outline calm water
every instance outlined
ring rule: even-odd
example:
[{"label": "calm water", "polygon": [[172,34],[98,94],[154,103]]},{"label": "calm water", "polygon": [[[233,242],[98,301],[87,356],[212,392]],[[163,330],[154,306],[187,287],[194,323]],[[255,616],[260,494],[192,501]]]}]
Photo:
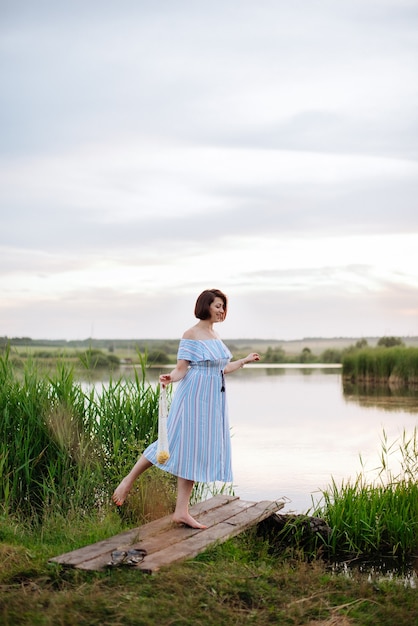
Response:
[{"label": "calm water", "polygon": [[[402,436],[403,431],[412,432],[418,423],[418,396],[405,398],[368,397],[343,394],[340,369],[265,369],[247,368],[228,378],[228,394],[231,426],[233,430],[234,476],[237,494],[244,499],[270,499],[284,497],[290,499],[284,511],[306,512],[312,505],[312,499],[320,500],[320,489],[328,488],[332,477],[339,483],[355,476],[362,468],[359,454],[368,472],[374,476],[372,470],[380,465],[381,443],[384,430],[390,443]],[[392,459],[394,469],[399,468],[394,454]]]},{"label": "calm water", "polygon": [[[332,477],[339,483],[355,477],[361,470],[360,456],[371,479],[375,474],[371,471],[380,465],[381,441],[385,430],[389,443],[399,439],[404,431],[411,434],[418,423],[418,392],[408,397],[379,395],[371,396],[359,395],[353,391],[350,395],[343,393],[340,368],[263,367],[255,364],[226,377],[227,392],[232,440],[235,493],[243,499],[257,500],[286,498],[287,502],[284,511],[306,512],[312,505],[312,498],[320,500],[320,490],[328,487]],[[397,467],[396,453],[391,458],[395,471]],[[150,375],[150,380],[157,378],[159,372]]]}]

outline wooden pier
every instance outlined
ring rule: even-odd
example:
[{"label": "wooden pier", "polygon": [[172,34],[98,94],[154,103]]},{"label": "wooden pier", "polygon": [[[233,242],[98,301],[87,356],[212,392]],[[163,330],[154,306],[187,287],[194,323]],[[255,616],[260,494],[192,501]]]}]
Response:
[{"label": "wooden pier", "polygon": [[223,542],[232,537],[257,524],[281,509],[285,504],[280,501],[247,502],[233,496],[218,495],[208,500],[195,505],[189,510],[193,517],[203,524],[207,525],[207,529],[194,529],[173,523],[170,515],[96,543],[50,559],[50,563],[55,563],[84,570],[103,570],[112,561],[112,552],[137,549],[147,551],[143,561],[130,568],[150,574],[169,564],[192,558],[212,546]]}]

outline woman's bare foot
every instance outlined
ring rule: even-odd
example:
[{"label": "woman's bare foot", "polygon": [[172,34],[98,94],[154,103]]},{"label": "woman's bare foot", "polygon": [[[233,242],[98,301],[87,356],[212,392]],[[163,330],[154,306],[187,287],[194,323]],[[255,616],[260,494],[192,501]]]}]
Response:
[{"label": "woman's bare foot", "polygon": [[189,527],[197,529],[205,529],[209,528],[207,526],[200,523],[194,519],[191,515],[187,514],[179,516],[175,515],[174,514],[172,518],[175,523],[179,524],[183,524]]},{"label": "woman's bare foot", "polygon": [[113,502],[118,506],[123,505],[130,490],[132,485],[125,477],[115,490],[112,496]]}]

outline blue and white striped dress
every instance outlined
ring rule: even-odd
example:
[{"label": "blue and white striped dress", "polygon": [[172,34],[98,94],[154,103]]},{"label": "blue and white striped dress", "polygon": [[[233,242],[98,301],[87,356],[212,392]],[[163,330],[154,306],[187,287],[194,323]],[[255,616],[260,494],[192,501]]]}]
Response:
[{"label": "blue and white striped dress", "polygon": [[170,458],[164,465],[157,464],[157,441],[150,445],[144,452],[144,456],[153,464],[170,473],[180,477],[198,482],[211,482],[215,481],[232,482],[231,455],[231,447],[227,405],[226,401],[223,370],[232,357],[230,351],[220,339],[202,340],[181,339],[177,359],[189,361],[190,366],[184,378],[179,381],[171,404],[167,422]]}]

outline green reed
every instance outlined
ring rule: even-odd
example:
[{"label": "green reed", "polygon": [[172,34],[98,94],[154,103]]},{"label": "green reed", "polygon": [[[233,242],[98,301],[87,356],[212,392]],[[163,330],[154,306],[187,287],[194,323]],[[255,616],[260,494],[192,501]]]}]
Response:
[{"label": "green reed", "polygon": [[343,357],[342,368],[343,378],[358,381],[384,383],[390,382],[407,385],[418,385],[418,348],[412,347],[402,347],[382,348],[378,348],[366,348],[359,350],[347,352]]},{"label": "green reed", "polygon": [[124,475],[145,447],[158,437],[158,414],[159,386],[154,387],[146,382],[144,374],[141,378],[136,370],[134,380],[110,380],[109,385],[99,393],[92,391],[89,397],[89,409],[93,411],[96,421],[95,436],[101,450],[103,469],[107,479],[114,482]]},{"label": "green reed", "polygon": [[41,373],[34,363],[29,361],[22,372],[16,372],[7,349],[0,357],[0,498],[5,510],[39,518],[52,509],[64,511],[76,510],[87,512],[108,502],[112,489],[131,466],[144,447],[157,436],[158,412],[158,388],[146,382],[146,359],[142,359],[133,381],[119,380],[111,381],[101,394],[94,389],[87,391],[74,378],[74,370],[71,366],[59,364],[53,374]]},{"label": "green reed", "polygon": [[[401,438],[389,445],[384,431],[381,446],[380,467],[376,469],[373,480],[368,480],[364,470],[352,481],[343,482],[339,485],[332,479],[331,485],[322,492],[322,499],[311,514],[324,518],[332,530],[327,542],[327,549],[335,556],[346,554],[356,555],[365,554],[374,554],[391,555],[404,558],[418,551],[418,435],[416,428],[410,437],[404,432]],[[390,462],[395,455],[399,469],[394,474]]]}]

